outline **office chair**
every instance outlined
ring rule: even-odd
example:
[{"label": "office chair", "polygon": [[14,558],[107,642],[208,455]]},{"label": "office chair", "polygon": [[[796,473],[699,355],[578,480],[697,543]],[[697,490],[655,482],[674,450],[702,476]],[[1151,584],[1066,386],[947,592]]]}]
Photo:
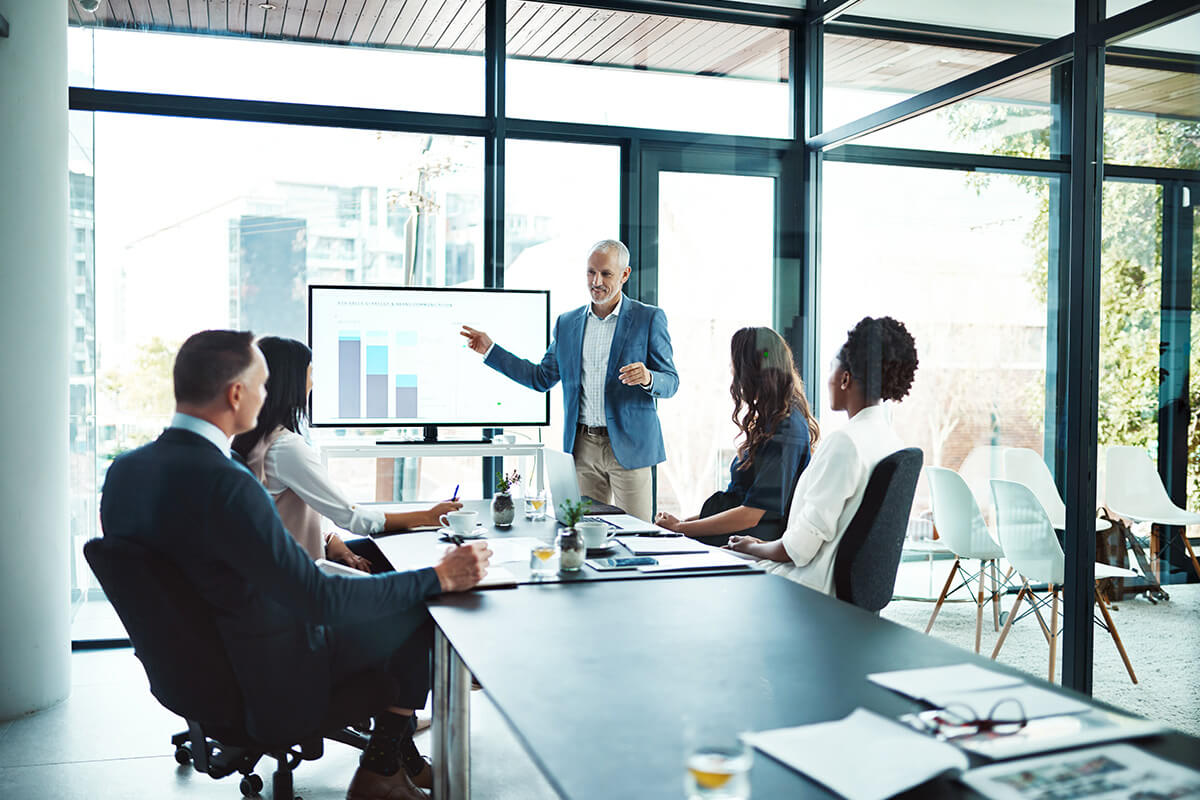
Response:
[{"label": "office chair", "polygon": [[835,594],[838,598],[876,614],[891,601],[917,482],[923,461],[923,454],[918,448],[906,448],[889,455],[876,465],[866,486],[861,504],[842,539],[835,558],[834,569]]},{"label": "office chair", "polygon": [[258,794],[264,784],[253,769],[265,754],[278,762],[272,781],[273,800],[290,800],[293,796],[293,771],[302,760],[315,760],[323,754],[323,738],[329,738],[364,750],[366,726],[346,727],[349,722],[369,719],[371,712],[385,705],[386,676],[376,672],[361,673],[334,689],[321,731],[299,732],[292,742],[258,743],[245,729],[242,695],[212,617],[214,613],[175,564],[130,539],[106,537],[89,540],[84,547],[84,555],[126,629],[147,676],[152,694],[163,706],[187,720],[187,730],[172,737],[176,762],[218,779],[241,772],[240,790],[245,797]]}]

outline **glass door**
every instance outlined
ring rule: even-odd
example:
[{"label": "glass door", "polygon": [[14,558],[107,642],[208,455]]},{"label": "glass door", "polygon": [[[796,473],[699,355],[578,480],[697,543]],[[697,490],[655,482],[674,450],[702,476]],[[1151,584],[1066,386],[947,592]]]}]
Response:
[{"label": "glass door", "polygon": [[744,326],[775,326],[778,317],[777,286],[779,239],[780,160],[768,156],[747,159],[741,150],[736,158],[721,151],[671,150],[642,152],[640,266],[637,290],[644,301],[660,306],[667,315],[681,387],[674,397],[658,403],[668,460],[657,468],[657,509],[687,516],[697,514],[706,496],[727,486],[737,430],[731,419],[729,342],[734,331]]}]

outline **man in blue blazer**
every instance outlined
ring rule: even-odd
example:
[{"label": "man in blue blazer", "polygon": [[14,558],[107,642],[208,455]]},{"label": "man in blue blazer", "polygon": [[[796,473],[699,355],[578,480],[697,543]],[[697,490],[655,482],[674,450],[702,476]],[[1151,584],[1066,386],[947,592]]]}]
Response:
[{"label": "man in blue blazer", "polygon": [[562,380],[564,409],[564,452],[573,453],[582,494],[601,502],[612,502],[640,519],[651,520],[652,504],[650,467],[666,459],[655,399],[672,397],[679,388],[665,312],[622,295],[622,288],[631,273],[628,248],[617,240],[603,240],[592,247],[587,262],[587,277],[591,303],[561,315],[556,321],[551,344],[538,365],[516,356],[493,342],[485,332],[464,326],[462,332],[472,349],[486,356],[484,363],[521,384],[543,393]]},{"label": "man in blue blazer", "polygon": [[158,440],[118,457],[107,472],[101,503],[103,536],[133,539],[178,566],[210,609],[243,696],[246,730],[259,741],[271,745],[286,744],[317,732],[334,686],[371,668],[389,675],[388,706],[377,709],[373,735],[347,795],[350,800],[419,800],[426,797],[409,779],[424,763],[412,742],[412,709],[422,707],[430,685],[431,621],[422,601],[437,593],[469,589],[485,574],[490,550],[476,547],[454,547],[434,568],[351,578],[324,575],[284,527],[267,492],[248,469],[231,458],[229,437],[253,429],[266,394],[267,365],[249,332],[207,331],[192,335],[180,349],[173,367],[177,414]]}]

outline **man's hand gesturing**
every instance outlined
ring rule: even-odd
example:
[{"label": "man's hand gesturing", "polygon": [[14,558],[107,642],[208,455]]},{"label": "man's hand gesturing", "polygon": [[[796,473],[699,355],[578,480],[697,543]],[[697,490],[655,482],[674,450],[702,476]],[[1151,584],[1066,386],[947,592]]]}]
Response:
[{"label": "man's hand gesturing", "polygon": [[439,580],[443,592],[457,592],[469,589],[476,585],[486,574],[492,552],[487,546],[486,541],[478,541],[450,548],[434,568]]},{"label": "man's hand gesturing", "polygon": [[486,354],[493,341],[486,333],[463,325],[460,334],[467,338],[469,348],[480,354]]}]

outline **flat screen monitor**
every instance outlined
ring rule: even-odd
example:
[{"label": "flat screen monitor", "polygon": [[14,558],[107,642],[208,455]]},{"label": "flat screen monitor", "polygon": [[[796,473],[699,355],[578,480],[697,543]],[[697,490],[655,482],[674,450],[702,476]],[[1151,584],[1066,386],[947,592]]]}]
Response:
[{"label": "flat screen monitor", "polygon": [[550,395],[525,388],[483,364],[482,356],[470,350],[460,331],[464,324],[488,333],[491,338],[518,356],[539,362],[549,343],[549,291],[538,290],[446,289],[401,287],[309,285],[308,338],[313,355],[312,425],[325,427],[488,426],[548,425]]}]

